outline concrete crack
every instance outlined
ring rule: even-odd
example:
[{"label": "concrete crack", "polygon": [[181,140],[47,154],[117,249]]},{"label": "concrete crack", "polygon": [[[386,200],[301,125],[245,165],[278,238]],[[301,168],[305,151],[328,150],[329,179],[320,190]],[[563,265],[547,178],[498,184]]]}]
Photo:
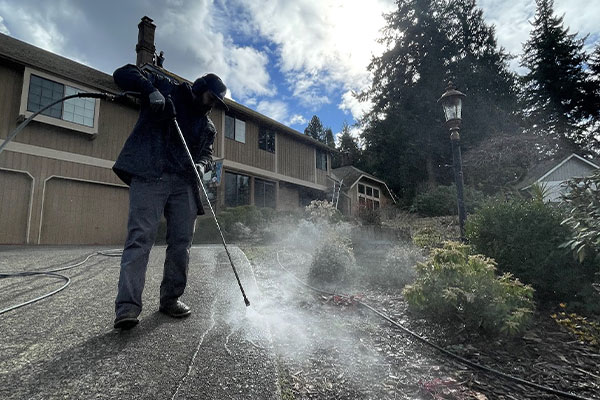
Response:
[{"label": "concrete crack", "polygon": [[217,297],[216,295],[211,305],[211,324],[205,332],[201,335],[200,340],[192,357],[188,365],[186,373],[180,380],[175,392],[171,398],[171,400],[174,400],[177,396],[180,389],[191,372],[196,358],[202,345],[206,335],[213,329],[216,323],[215,318],[215,306]]}]

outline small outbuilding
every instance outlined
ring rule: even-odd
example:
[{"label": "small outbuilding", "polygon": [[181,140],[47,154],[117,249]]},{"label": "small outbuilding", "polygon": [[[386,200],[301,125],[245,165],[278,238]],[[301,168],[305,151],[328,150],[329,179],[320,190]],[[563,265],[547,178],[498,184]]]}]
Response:
[{"label": "small outbuilding", "polygon": [[571,179],[584,177],[592,175],[600,167],[597,162],[594,162],[574,153],[573,153],[562,159],[552,159],[544,161],[530,169],[522,182],[516,187],[522,191],[530,191],[533,186],[537,184],[545,189],[544,202],[561,202],[561,195],[565,193],[566,187],[566,182]]},{"label": "small outbuilding", "polygon": [[343,214],[355,216],[359,215],[362,210],[376,210],[389,205],[397,203],[394,196],[384,181],[353,166],[346,166],[337,168],[331,170],[332,176],[336,179],[338,190],[332,197],[338,208]]}]

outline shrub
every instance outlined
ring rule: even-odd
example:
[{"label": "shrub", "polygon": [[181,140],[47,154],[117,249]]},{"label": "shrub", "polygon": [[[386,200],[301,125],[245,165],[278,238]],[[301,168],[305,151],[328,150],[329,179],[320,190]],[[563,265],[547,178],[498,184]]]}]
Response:
[{"label": "shrub", "polygon": [[443,248],[434,249],[428,261],[417,265],[417,278],[414,284],[406,286],[403,293],[411,308],[437,320],[449,322],[459,321],[464,324],[466,329],[473,330],[480,328],[489,333],[500,333],[508,335],[514,335],[523,331],[529,322],[533,307],[533,288],[523,284],[509,274],[505,274],[499,277],[495,275],[496,265],[494,261],[479,254],[472,255],[469,246],[453,242],[446,242]]},{"label": "shrub", "polygon": [[364,225],[374,225],[381,226],[381,211],[378,209],[369,209],[365,207],[360,207],[358,211],[358,218],[360,222]]},{"label": "shrub", "polygon": [[329,202],[325,200],[312,200],[309,205],[305,207],[305,212],[308,220],[318,223],[321,222],[336,223],[342,220],[343,217],[340,211],[336,209],[333,203]]},{"label": "shrub", "polygon": [[373,264],[369,271],[370,282],[384,288],[396,288],[400,289],[413,281],[416,277],[415,266],[418,262],[424,259],[419,249],[407,243],[397,245],[390,249],[383,262]]},{"label": "shrub", "polygon": [[348,282],[352,274],[355,270],[356,263],[349,237],[343,234],[337,233],[333,230],[327,239],[321,242],[313,257],[308,278],[310,284],[319,287],[331,287],[340,285]]},{"label": "shrub", "polygon": [[501,201],[494,201],[485,205],[475,214],[469,216],[466,226],[466,236],[476,251],[496,260],[500,273],[510,272],[526,283],[530,284],[535,288],[537,299],[544,303],[555,303],[559,301],[570,301],[576,299],[578,295],[592,280],[594,270],[589,265],[579,266],[565,250],[558,247],[569,238],[569,228],[561,224],[563,217],[558,209],[538,201],[511,200],[507,202]]},{"label": "shrub", "polygon": [[567,185],[567,193],[563,198],[569,210],[568,217],[562,222],[571,228],[573,232],[568,241],[563,244],[564,247],[568,247],[579,261],[583,261],[590,258],[595,258],[596,265],[600,265],[600,171],[598,171],[590,177],[578,178],[570,180]]},{"label": "shrub", "polygon": [[[457,204],[457,193],[455,185],[447,186],[440,185],[421,193],[416,196],[411,207],[411,211],[417,213],[422,216],[436,216],[457,215],[458,211]],[[464,203],[467,213],[471,213],[484,201],[485,196],[482,192],[470,187],[465,187],[464,192]]]},{"label": "shrub", "polygon": [[441,234],[432,227],[425,227],[418,230],[412,237],[413,243],[417,246],[425,249],[429,249],[437,247],[441,244],[442,240]]}]

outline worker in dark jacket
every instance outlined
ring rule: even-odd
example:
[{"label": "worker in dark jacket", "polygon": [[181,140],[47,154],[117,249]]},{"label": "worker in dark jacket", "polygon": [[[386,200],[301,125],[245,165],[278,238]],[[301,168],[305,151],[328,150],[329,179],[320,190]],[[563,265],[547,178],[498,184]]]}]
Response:
[{"label": "worker in dark jacket", "polygon": [[223,100],[227,88],[217,75],[208,74],[196,80],[193,85],[175,82],[169,78],[144,71],[133,65],[127,65],[116,70],[113,75],[116,84],[124,90],[141,93],[141,109],[138,120],[115,163],[113,170],[129,187],[130,200],[128,223],[128,233],[122,257],[118,291],[115,303],[116,318],[114,324],[117,329],[129,329],[136,325],[142,308],[142,297],[149,254],[155,239],[157,229],[163,212],[167,221],[167,246],[163,277],[160,289],[160,311],[172,317],[187,317],[192,310],[179,299],[186,287],[190,249],[194,232],[196,215],[204,214],[193,169],[172,119],[176,117],[198,170],[201,176],[212,167],[212,146],[217,132],[208,114],[217,101],[227,109]]}]

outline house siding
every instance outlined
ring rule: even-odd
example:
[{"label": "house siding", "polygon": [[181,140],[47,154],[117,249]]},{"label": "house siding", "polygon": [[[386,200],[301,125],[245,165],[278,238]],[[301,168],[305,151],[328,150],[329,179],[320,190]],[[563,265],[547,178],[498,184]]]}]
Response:
[{"label": "house siding", "polygon": [[293,139],[287,135],[278,135],[276,152],[278,159],[278,173],[295,178],[311,182],[315,182],[316,167],[315,158],[315,151],[314,147]]},{"label": "house siding", "polygon": [[[128,189],[111,170],[112,166],[137,120],[139,109],[133,103],[124,104],[99,100],[98,133],[93,135],[38,121],[31,122],[0,154],[0,225],[6,227],[0,236],[0,244],[123,244],[128,210]],[[288,128],[239,105],[232,105],[233,109],[247,114],[245,144],[224,138],[224,110],[216,107],[210,114],[218,133],[213,148],[213,156],[235,164],[224,169],[250,176],[252,190],[255,178],[265,179],[276,183],[277,208],[291,210],[299,208],[301,194],[308,187],[317,194],[326,189],[330,165],[328,156],[328,171],[316,171],[315,150],[319,145],[312,143],[300,134],[296,134]],[[5,139],[18,124],[25,65],[10,61],[0,55],[0,139]],[[59,74],[52,73],[50,67],[43,69],[45,74],[96,90],[119,90],[113,87],[107,88],[113,79],[108,75],[93,70],[92,83],[69,79],[70,71],[78,77],[89,76],[89,68],[44,53],[44,57],[53,61]],[[276,134],[276,153],[271,153],[258,148],[258,133],[261,122],[274,127]],[[217,204],[222,207],[224,199],[224,180],[217,188]],[[35,57],[35,48],[29,48],[28,57]],[[251,189],[251,203],[254,194]]]},{"label": "house siding", "polygon": [[595,170],[592,166],[574,157],[573,157],[549,175],[542,180],[547,181],[554,182],[561,181],[565,181],[571,179],[575,177],[583,177],[592,174]]}]

